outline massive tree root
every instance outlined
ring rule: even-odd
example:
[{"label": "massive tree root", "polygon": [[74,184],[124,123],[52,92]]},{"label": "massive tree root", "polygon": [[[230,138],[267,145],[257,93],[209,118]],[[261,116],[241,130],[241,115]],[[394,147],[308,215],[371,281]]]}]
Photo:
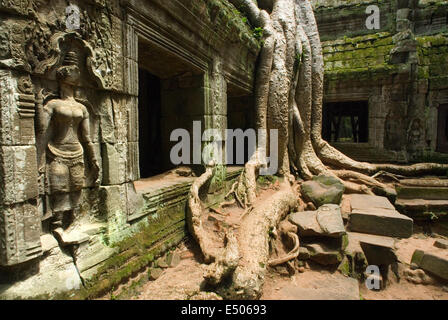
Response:
[{"label": "massive tree root", "polygon": [[[250,214],[246,215],[241,222],[238,239],[238,245],[240,256],[237,267],[229,277],[223,280],[217,290],[223,297],[231,299],[255,299],[260,297],[262,293],[262,289],[267,268],[270,263],[269,258],[269,234],[270,230],[275,228],[297,204],[297,195],[288,184],[283,184],[281,190],[268,199],[259,203]],[[297,248],[294,252],[298,252]]]},{"label": "massive tree root", "polygon": [[225,296],[233,298],[257,298],[260,294],[266,265],[286,262],[297,254],[298,238],[294,248],[288,256],[275,261],[269,261],[268,231],[271,227],[275,228],[293,205],[294,192],[284,190],[271,198],[271,204],[263,208],[256,207],[251,211],[257,198],[256,189],[256,182],[259,171],[267,165],[266,158],[270,138],[269,130],[274,129],[278,130],[278,175],[286,177],[288,181],[292,181],[293,174],[306,180],[321,174],[335,176],[343,182],[347,192],[394,196],[396,190],[377,180],[380,175],[394,177],[394,175],[411,176],[430,174],[447,174],[448,164],[418,164],[407,166],[387,164],[373,164],[355,161],[338,151],[321,138],[324,67],[322,49],[316,22],[310,0],[229,0],[238,9],[243,12],[254,27],[263,28],[263,44],[260,54],[255,86],[256,129],[265,129],[267,134],[261,134],[257,150],[246,165],[244,170],[232,190],[236,202],[242,207],[249,208],[245,213],[241,223],[240,231],[237,237],[232,232],[226,235],[226,250],[216,251],[200,224],[201,206],[199,196],[199,189],[213,174],[211,168],[193,184],[189,203],[192,213],[190,224],[190,231],[199,243],[207,263],[212,263],[207,277],[213,284],[219,284],[227,275],[231,282],[224,286],[222,282],[221,290]]},{"label": "massive tree root", "polygon": [[[230,0],[235,6],[246,14],[253,25],[264,29],[264,45],[260,54],[260,65],[257,72],[255,95],[257,124],[258,128],[279,130],[279,174],[289,176],[290,172],[305,179],[310,179],[315,175],[323,174],[335,176],[341,179],[349,192],[366,193],[374,193],[387,196],[394,195],[393,189],[371,177],[380,171],[406,176],[412,176],[428,174],[446,174],[448,165],[428,163],[405,166],[386,164],[374,164],[355,161],[340,152],[322,139],[322,112],[324,65],[320,39],[316,22],[310,0],[273,0],[259,1],[259,7],[251,0]],[[263,150],[258,150],[246,166],[245,170],[240,178],[239,197],[247,195],[248,203],[252,203],[256,197],[254,189],[257,170],[264,165],[265,158],[266,144],[269,140],[268,136],[262,141]]]}]

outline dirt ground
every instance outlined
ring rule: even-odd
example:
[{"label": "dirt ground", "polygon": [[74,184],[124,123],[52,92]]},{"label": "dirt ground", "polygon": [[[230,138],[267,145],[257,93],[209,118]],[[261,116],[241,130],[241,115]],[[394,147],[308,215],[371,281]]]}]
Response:
[{"label": "dirt ground", "polygon": [[[306,262],[305,267],[298,270],[294,275],[282,274],[272,269],[268,270],[261,300],[432,300],[448,300],[448,283],[424,274],[424,284],[413,283],[406,275],[409,269],[412,256],[416,249],[427,251],[434,250],[434,242],[436,238],[447,238],[445,233],[443,236],[436,233],[428,233],[428,228],[415,225],[415,233],[411,238],[398,240],[395,244],[396,251],[400,264],[400,280],[392,275],[385,288],[379,291],[369,290],[364,283],[345,276],[336,270],[337,266],[332,270],[311,262]],[[203,294],[206,290],[203,278],[204,266],[201,262],[201,255],[196,245],[192,239],[188,239],[175,250],[181,258],[180,263],[175,267],[163,269],[163,273],[155,280],[149,281],[147,272],[141,274],[122,286],[108,298],[117,299],[144,300],[172,300],[213,299],[220,298],[213,294]],[[218,246],[222,245],[223,231],[222,226],[232,226],[238,230],[240,218],[245,212],[235,205],[228,207],[211,209],[204,212],[203,226],[209,229]],[[264,199],[279,189],[278,182],[262,189],[260,199]]]},{"label": "dirt ground", "polygon": [[[272,270],[267,274],[262,300],[411,300],[448,300],[448,283],[444,283],[431,277],[432,284],[415,284],[409,281],[404,276],[399,282],[392,280],[382,291],[373,291],[368,289],[364,283],[351,278],[346,277],[337,271],[328,269],[312,263],[307,263],[303,273],[298,272],[292,276],[282,275]],[[192,240],[187,240],[176,249],[182,258],[180,263],[175,267],[165,269],[160,277],[153,281],[148,281],[143,273],[144,281],[139,281],[138,287],[130,283],[121,287],[113,296],[120,299],[139,300],[186,300],[198,298],[200,292],[204,290],[203,275],[203,270],[197,248]],[[406,269],[415,248],[424,249],[432,248],[435,238],[416,233],[412,238],[399,240],[396,245],[398,257],[403,264],[402,269]],[[206,299],[215,299],[215,295],[207,295]],[[125,291],[128,293],[120,297],[121,292]],[[128,290],[131,286],[133,290]]]}]

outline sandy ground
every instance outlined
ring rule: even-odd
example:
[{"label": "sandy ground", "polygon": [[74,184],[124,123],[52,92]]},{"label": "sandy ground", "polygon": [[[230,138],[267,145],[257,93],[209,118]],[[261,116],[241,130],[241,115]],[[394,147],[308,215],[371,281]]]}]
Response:
[{"label": "sandy ground", "polygon": [[[360,283],[354,279],[346,277],[337,271],[322,267],[311,262],[306,264],[304,269],[292,276],[280,274],[274,270],[269,270],[266,279],[262,300],[360,300],[448,300],[448,283],[437,280],[432,277],[426,276],[426,284],[416,284],[412,282],[404,275],[409,269],[412,256],[416,249],[435,251],[434,245],[435,237],[442,237],[435,234],[431,237],[425,234],[423,229],[415,225],[415,234],[409,239],[397,240],[395,244],[397,254],[400,264],[401,281],[392,276],[385,289],[378,291],[370,291],[364,283]],[[143,300],[183,300],[194,299],[201,292],[205,291],[203,277],[204,267],[201,263],[201,255],[195,243],[190,239],[180,244],[176,250],[181,256],[181,261],[176,267],[165,269],[159,278],[153,281],[148,281],[147,273],[143,273],[128,283],[121,286],[112,296],[120,299]],[[221,246],[224,231],[220,226],[231,225],[238,230],[239,220],[244,211],[235,205],[204,212],[203,226],[209,230],[212,237],[216,239],[217,246]],[[278,183],[261,191],[260,199],[266,199],[279,188]],[[141,188],[150,188],[151,181],[147,181]],[[209,299],[214,297],[209,295],[205,297]],[[448,249],[445,250],[448,255]]]},{"label": "sandy ground", "polygon": [[[292,276],[281,275],[272,270],[267,274],[262,300],[357,300],[361,299],[368,300],[448,300],[448,283],[438,282],[434,279],[432,284],[425,285],[412,283],[403,278],[398,283],[394,278],[382,291],[370,291],[365,285],[343,275],[336,271],[327,269],[313,263],[307,264],[303,273],[298,272]],[[186,300],[191,299],[203,290],[203,268],[200,262],[200,258],[196,246],[190,241],[181,244],[177,250],[183,258],[177,267],[165,269],[162,275],[156,281],[146,281],[135,291],[134,295],[121,298],[135,300]],[[426,249],[432,248],[435,239],[418,233],[411,238],[402,240],[397,242],[397,253],[401,261],[409,263],[413,252],[415,248]]]}]

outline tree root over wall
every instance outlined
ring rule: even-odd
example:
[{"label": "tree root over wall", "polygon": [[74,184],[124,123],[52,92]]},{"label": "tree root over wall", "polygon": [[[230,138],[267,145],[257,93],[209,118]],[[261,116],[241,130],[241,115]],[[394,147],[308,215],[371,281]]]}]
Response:
[{"label": "tree root over wall", "polygon": [[[292,183],[296,176],[308,180],[317,175],[323,174],[336,177],[344,183],[347,192],[396,196],[395,190],[379,179],[386,177],[393,179],[396,175],[413,176],[428,174],[447,174],[448,164],[418,164],[409,166],[379,165],[354,161],[331,146],[322,139],[322,109],[324,70],[322,48],[312,6],[310,0],[228,0],[247,16],[252,26],[263,29],[263,45],[260,53],[255,86],[256,129],[278,130],[278,152],[279,174]],[[205,174],[196,180],[191,189],[189,204],[191,211],[189,222],[190,231],[201,247],[206,263],[210,264],[207,275],[209,282],[220,286],[220,291],[227,298],[256,298],[260,296],[266,266],[269,262],[268,237],[268,228],[276,228],[282,219],[296,203],[298,197],[289,185],[273,196],[264,207],[257,207],[256,180],[260,170],[266,166],[266,153],[270,136],[266,134],[258,137],[259,147],[246,165],[232,191],[236,202],[246,209],[238,234],[233,230],[228,230],[224,238],[224,245],[220,245],[204,231],[201,223],[202,208],[198,190],[213,177],[213,168],[208,168]],[[297,253],[293,250],[288,256],[292,257]]]}]

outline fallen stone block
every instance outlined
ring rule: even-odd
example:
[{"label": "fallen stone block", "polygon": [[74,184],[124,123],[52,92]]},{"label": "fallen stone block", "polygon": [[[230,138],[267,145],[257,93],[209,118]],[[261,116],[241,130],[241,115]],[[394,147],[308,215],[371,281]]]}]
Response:
[{"label": "fallen stone block", "polygon": [[318,236],[324,232],[319,225],[316,218],[318,212],[314,211],[305,211],[303,212],[292,213],[288,218],[291,223],[298,226],[298,233],[300,237]]},{"label": "fallen stone block", "polygon": [[305,200],[313,202],[317,206],[315,207],[320,207],[325,204],[335,204],[339,205],[341,203],[343,192],[344,194],[345,188],[344,186],[337,178],[329,176],[321,175],[313,178],[313,180],[305,182],[301,185],[302,194]]},{"label": "fallen stone block", "polygon": [[314,243],[305,245],[308,250],[310,254],[310,259],[315,262],[322,265],[333,265],[342,263],[343,255],[339,250],[333,246],[325,243]]},{"label": "fallen stone block", "polygon": [[329,204],[321,206],[317,211],[307,211],[294,213],[289,216],[289,221],[298,227],[299,236],[304,237],[322,236],[334,238],[338,238],[346,234],[346,233],[342,218],[341,211],[338,205]]},{"label": "fallen stone block", "polygon": [[340,206],[332,204],[327,204],[319,208],[317,212],[317,221],[323,231],[324,235],[331,237],[339,237],[345,235],[346,233],[343,221]]},{"label": "fallen stone block", "polygon": [[414,199],[398,199],[395,204],[398,210],[402,213],[416,220],[430,220],[436,216],[439,221],[448,217],[448,200],[436,200]]},{"label": "fallen stone block", "polygon": [[394,208],[387,198],[368,195],[351,195],[351,205],[352,211],[349,218],[349,225],[351,231],[391,237],[407,238],[411,236],[413,232],[413,219],[401,214],[397,211]]},{"label": "fallen stone block", "polygon": [[163,271],[163,269],[159,268],[151,268],[149,271],[149,279],[154,281],[155,280],[156,280],[162,275]]},{"label": "fallen stone block", "polygon": [[355,210],[361,210],[380,209],[384,209],[395,210],[395,208],[390,202],[387,198],[378,196],[372,195],[352,194],[354,195],[350,195],[350,203],[352,211]]},{"label": "fallen stone block", "polygon": [[392,265],[398,261],[395,251],[395,239],[389,237],[353,232],[347,232],[348,241],[348,245],[345,250],[346,260],[339,266],[339,270],[344,274],[346,274],[356,278],[361,278],[365,272],[368,265]]},{"label": "fallen stone block", "polygon": [[448,253],[443,252],[425,252],[421,250],[416,250],[413,255],[412,259],[412,263],[416,264],[422,269],[439,277],[445,280],[448,280]]},{"label": "fallen stone block", "polygon": [[402,185],[397,187],[398,197],[402,199],[416,199],[437,200],[448,200],[448,187],[438,186],[404,186]]},{"label": "fallen stone block", "polygon": [[434,244],[435,247],[443,249],[448,249],[448,240],[443,239],[439,239],[435,241]]},{"label": "fallen stone block", "polygon": [[181,262],[181,258],[179,253],[175,252],[174,252],[172,253],[171,253],[167,256],[166,261],[170,268],[171,267],[176,267]]},{"label": "fallen stone block", "polygon": [[371,210],[355,210],[351,213],[349,222],[350,230],[352,231],[384,236],[404,238],[408,238],[412,236],[413,232],[413,220],[410,218],[401,214],[394,210],[388,210],[375,209]]},{"label": "fallen stone block", "polygon": [[360,241],[360,245],[366,257],[369,264],[378,266],[383,265],[390,265],[398,262],[398,258],[395,252],[394,242],[393,239],[384,237],[384,238],[378,241],[377,239],[368,239]]}]

